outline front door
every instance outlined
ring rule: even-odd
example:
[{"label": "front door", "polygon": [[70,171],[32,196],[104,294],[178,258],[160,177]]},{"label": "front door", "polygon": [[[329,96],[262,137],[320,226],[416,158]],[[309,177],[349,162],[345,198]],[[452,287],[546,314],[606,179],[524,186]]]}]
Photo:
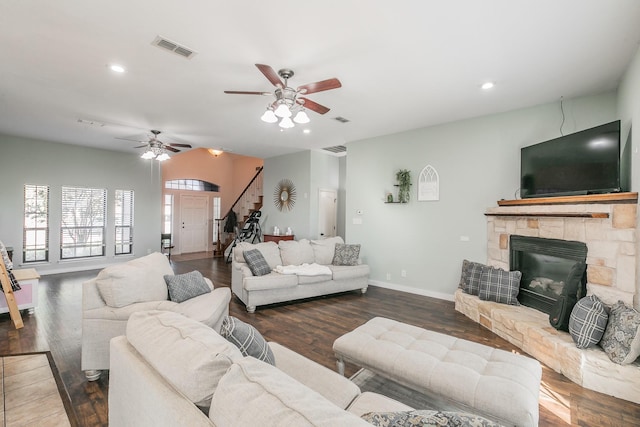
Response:
[{"label": "front door", "polygon": [[180,253],[202,252],[207,251],[208,221],[209,208],[208,197],[204,196],[180,195],[180,216],[181,220],[180,229]]}]

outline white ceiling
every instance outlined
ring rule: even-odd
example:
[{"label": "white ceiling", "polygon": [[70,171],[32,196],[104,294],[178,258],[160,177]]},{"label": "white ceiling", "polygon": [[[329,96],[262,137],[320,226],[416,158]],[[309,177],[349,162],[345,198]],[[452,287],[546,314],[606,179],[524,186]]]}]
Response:
[{"label": "white ceiling", "polygon": [[[0,133],[132,152],[136,143],[116,138],[142,138],[149,129],[161,129],[165,137],[190,143],[195,147],[223,147],[236,153],[264,158],[306,149],[316,149],[380,135],[566,99],[615,89],[640,43],[640,0],[431,0],[219,1],[116,0],[102,1],[72,0],[1,0],[0,5]],[[256,62],[295,70],[290,87],[335,77],[341,80],[342,88],[308,95],[311,99],[332,109],[325,116],[310,112],[311,124],[280,132],[279,126],[258,120],[272,97],[223,94],[224,90],[273,91],[273,87],[255,66]],[[189,60],[151,45],[158,34],[198,52]],[[128,71],[118,76],[107,68],[112,62],[124,65]],[[479,86],[489,79],[497,84],[492,91],[482,91]],[[78,119],[100,122],[104,127],[79,123]],[[333,119],[339,115],[350,120],[346,125]],[[303,127],[308,127],[312,133],[302,134]]]}]

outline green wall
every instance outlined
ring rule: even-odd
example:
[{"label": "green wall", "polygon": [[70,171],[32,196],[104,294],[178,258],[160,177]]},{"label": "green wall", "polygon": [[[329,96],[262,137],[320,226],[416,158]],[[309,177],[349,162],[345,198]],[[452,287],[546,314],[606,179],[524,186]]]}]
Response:
[{"label": "green wall", "polygon": [[[351,243],[362,243],[362,258],[371,266],[371,283],[387,287],[451,300],[459,280],[462,259],[486,262],[486,220],[484,214],[487,208],[495,206],[499,199],[514,199],[519,186],[520,148],[560,136],[561,115],[560,102],[354,142],[348,144],[346,198],[346,240]],[[612,92],[595,96],[564,100],[563,105],[566,119],[563,128],[564,135],[618,119],[616,112],[616,94]],[[440,179],[440,199],[436,201],[417,202],[417,182],[420,171],[429,164],[438,171]],[[385,193],[397,191],[394,186],[396,170],[407,168],[412,174],[411,201],[407,204],[384,204]]]},{"label": "green wall", "polygon": [[[0,238],[6,245],[14,248],[15,269],[22,267],[22,252],[23,194],[25,184],[50,185],[49,208],[50,212],[49,263],[28,264],[42,274],[100,268],[106,265],[159,250],[159,241],[161,217],[161,198],[160,171],[158,163],[141,160],[137,155],[78,146],[0,135],[0,180],[3,184],[0,191]],[[61,187],[66,185],[108,189],[107,202],[108,215],[106,256],[85,259],[60,261],[59,256],[59,237]],[[134,190],[134,254],[114,257],[113,197],[115,189]]]}]

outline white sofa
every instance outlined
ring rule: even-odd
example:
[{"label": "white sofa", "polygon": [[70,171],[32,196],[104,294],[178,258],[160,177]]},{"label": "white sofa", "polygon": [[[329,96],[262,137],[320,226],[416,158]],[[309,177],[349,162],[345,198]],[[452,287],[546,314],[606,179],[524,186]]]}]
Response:
[{"label": "white sofa", "polygon": [[[277,244],[273,242],[253,244],[241,242],[233,249],[232,268],[232,291],[245,305],[248,312],[254,312],[257,306],[355,290],[365,293],[367,289],[370,269],[368,265],[359,263],[355,265],[332,265],[336,243],[345,244],[340,236],[320,240],[281,241]],[[281,266],[299,266],[303,264],[317,264],[328,267],[330,274],[312,275],[281,274],[274,271],[262,276],[254,276],[244,258],[244,250],[259,249],[271,269]]]},{"label": "white sofa", "polygon": [[407,411],[413,408],[379,394],[367,392],[362,393],[354,383],[334,372],[276,343],[268,343],[275,356],[276,367],[250,357],[243,357],[237,348],[210,328],[176,313],[152,311],[132,314],[125,335],[112,339],[109,393],[109,425],[113,427],[176,426],[290,426],[371,426],[359,417],[367,412]]},{"label": "white sofa", "polygon": [[166,256],[157,252],[149,255],[103,269],[97,277],[83,283],[82,324],[81,366],[88,380],[93,381],[99,378],[101,370],[109,369],[109,341],[114,337],[124,334],[127,321],[133,312],[149,310],[163,310],[177,312],[201,322],[219,331],[222,320],[228,313],[231,294],[228,287],[214,288],[212,282],[206,277],[205,281],[212,291],[179,303],[170,301],[167,285],[163,275],[175,275]]}]

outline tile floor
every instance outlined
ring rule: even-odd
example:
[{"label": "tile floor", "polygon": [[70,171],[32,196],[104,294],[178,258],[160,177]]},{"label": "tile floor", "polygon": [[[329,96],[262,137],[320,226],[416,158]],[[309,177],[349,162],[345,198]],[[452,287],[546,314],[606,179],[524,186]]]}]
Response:
[{"label": "tile floor", "polygon": [[28,355],[0,357],[0,371],[1,377],[0,388],[3,398],[0,402],[0,427],[7,427],[30,426],[36,425],[45,427],[49,426],[54,427],[71,426],[68,418],[61,397],[46,354],[34,354]]}]

